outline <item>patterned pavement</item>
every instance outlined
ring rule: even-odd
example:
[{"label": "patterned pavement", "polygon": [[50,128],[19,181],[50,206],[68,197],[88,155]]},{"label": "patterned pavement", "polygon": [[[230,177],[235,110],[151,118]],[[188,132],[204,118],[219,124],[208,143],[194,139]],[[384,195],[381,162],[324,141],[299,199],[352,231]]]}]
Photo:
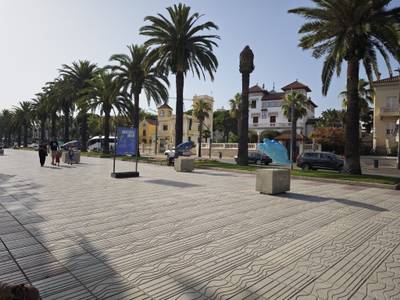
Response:
[{"label": "patterned pavement", "polygon": [[[291,193],[278,196],[261,195],[255,192],[255,177],[251,175],[202,170],[187,174],[177,173],[171,168],[144,164],[140,166],[141,177],[134,179],[111,179],[112,160],[85,158],[80,165],[40,168],[36,152],[6,150],[6,156],[0,156],[0,282],[30,282],[39,289],[44,299],[400,299],[400,191],[294,180]],[[120,171],[133,168],[132,162],[116,162]]]}]

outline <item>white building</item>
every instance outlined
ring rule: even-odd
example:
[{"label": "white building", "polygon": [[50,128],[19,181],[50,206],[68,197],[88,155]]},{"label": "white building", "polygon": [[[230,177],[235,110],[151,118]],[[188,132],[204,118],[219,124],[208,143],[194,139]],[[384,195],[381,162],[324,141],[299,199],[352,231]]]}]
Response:
[{"label": "white building", "polygon": [[256,85],[249,89],[249,131],[257,134],[258,139],[258,143],[262,134],[267,131],[278,131],[282,133],[286,131],[290,131],[291,125],[287,118],[284,115],[281,106],[285,95],[293,91],[302,93],[308,98],[306,105],[307,115],[297,122],[297,135],[308,137],[311,132],[312,132],[315,119],[315,108],[318,106],[309,98],[307,93],[311,92],[310,88],[296,80],[282,88],[282,92],[277,92],[273,90],[268,91]]}]

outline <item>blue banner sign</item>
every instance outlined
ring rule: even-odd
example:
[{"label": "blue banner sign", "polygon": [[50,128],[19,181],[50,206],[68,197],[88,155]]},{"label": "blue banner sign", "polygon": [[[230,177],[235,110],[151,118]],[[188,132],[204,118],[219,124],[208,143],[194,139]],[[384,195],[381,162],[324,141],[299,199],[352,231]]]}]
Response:
[{"label": "blue banner sign", "polygon": [[119,155],[130,155],[135,156],[137,151],[137,128],[129,127],[118,127],[117,129],[117,133],[116,154]]}]

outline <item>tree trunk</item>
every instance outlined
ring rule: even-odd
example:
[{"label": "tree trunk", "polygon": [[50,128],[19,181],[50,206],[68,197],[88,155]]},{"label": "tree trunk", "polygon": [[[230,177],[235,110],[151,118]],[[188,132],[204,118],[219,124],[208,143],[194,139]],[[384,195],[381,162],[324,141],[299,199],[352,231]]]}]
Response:
[{"label": "tree trunk", "polygon": [[86,111],[82,111],[81,118],[80,130],[81,148],[82,151],[85,152],[87,151],[88,135],[88,116]]},{"label": "tree trunk", "polygon": [[134,95],[134,122],[133,124],[135,129],[136,127],[139,131],[139,127],[140,119],[139,121],[140,114],[139,97],[140,93],[135,92]]},{"label": "tree trunk", "polygon": [[295,117],[292,121],[291,119],[291,144],[292,158],[292,162],[295,162],[296,160],[296,146],[297,128],[297,120]]},{"label": "tree trunk", "polygon": [[29,125],[25,124],[23,126],[24,131],[23,132],[23,146],[26,148],[28,145],[28,126]]},{"label": "tree trunk", "polygon": [[69,111],[70,111],[69,107],[64,107],[63,111],[64,115],[64,142],[68,142],[70,140],[69,131],[70,124]]},{"label": "tree trunk", "polygon": [[348,61],[347,78],[347,96],[348,102],[346,115],[345,130],[345,162],[343,172],[350,174],[361,174],[359,146],[359,104],[358,93],[359,71],[359,60],[356,58],[352,58]]},{"label": "tree trunk", "polygon": [[17,138],[18,147],[22,146],[21,145],[21,140],[22,132],[21,127],[18,127]]},{"label": "tree trunk", "polygon": [[40,130],[40,140],[43,141],[44,141],[46,137],[45,136],[45,132],[46,126],[45,128],[46,123],[46,119],[42,119],[41,121]]},{"label": "tree trunk", "polygon": [[183,101],[184,79],[184,74],[181,72],[179,70],[176,74],[176,114],[175,135],[175,147],[182,143],[183,139]]},{"label": "tree trunk", "polygon": [[109,144],[110,126],[110,111],[105,111],[104,114],[104,121],[103,125],[104,133],[104,140],[103,153],[108,154],[109,154]]},{"label": "tree trunk", "polygon": [[57,137],[57,117],[56,113],[53,113],[53,114],[51,118],[51,138]]},{"label": "tree trunk", "polygon": [[250,77],[249,73],[242,73],[242,91],[240,107],[240,114],[239,118],[240,122],[238,123],[239,127],[239,139],[238,160],[238,165],[248,165],[248,111],[249,101],[248,103],[249,79]]},{"label": "tree trunk", "polygon": [[202,157],[201,147],[202,139],[203,126],[203,122],[200,122],[199,125],[199,131],[198,146],[198,157]]}]

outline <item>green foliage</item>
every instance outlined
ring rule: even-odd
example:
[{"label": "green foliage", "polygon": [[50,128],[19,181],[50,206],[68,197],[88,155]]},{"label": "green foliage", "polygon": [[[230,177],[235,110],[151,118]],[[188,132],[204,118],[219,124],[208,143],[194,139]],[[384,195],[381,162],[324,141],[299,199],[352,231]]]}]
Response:
[{"label": "green foliage", "polygon": [[275,130],[266,130],[268,131],[263,131],[260,136],[261,143],[265,138],[271,139],[274,139],[281,133]]},{"label": "green foliage", "polygon": [[343,110],[329,109],[327,110],[322,112],[320,117],[317,122],[316,125],[317,128],[332,128],[330,127],[337,128],[342,128],[344,127],[345,115],[345,111]]},{"label": "green foliage", "polygon": [[[222,132],[223,136],[223,142],[229,142],[229,137],[232,133],[233,134],[237,135],[237,126],[238,123],[236,119],[232,118],[230,111],[226,110],[218,110],[213,113],[213,127],[215,131],[219,131]],[[236,139],[235,142],[237,141],[237,137],[236,135]]]},{"label": "green foliage", "polygon": [[282,103],[282,110],[285,117],[290,121],[291,121],[291,115],[292,105],[294,105],[294,118],[295,118],[294,122],[296,122],[307,114],[306,106],[306,102],[307,100],[305,95],[301,93],[293,91],[292,93],[286,94],[284,99]]}]

